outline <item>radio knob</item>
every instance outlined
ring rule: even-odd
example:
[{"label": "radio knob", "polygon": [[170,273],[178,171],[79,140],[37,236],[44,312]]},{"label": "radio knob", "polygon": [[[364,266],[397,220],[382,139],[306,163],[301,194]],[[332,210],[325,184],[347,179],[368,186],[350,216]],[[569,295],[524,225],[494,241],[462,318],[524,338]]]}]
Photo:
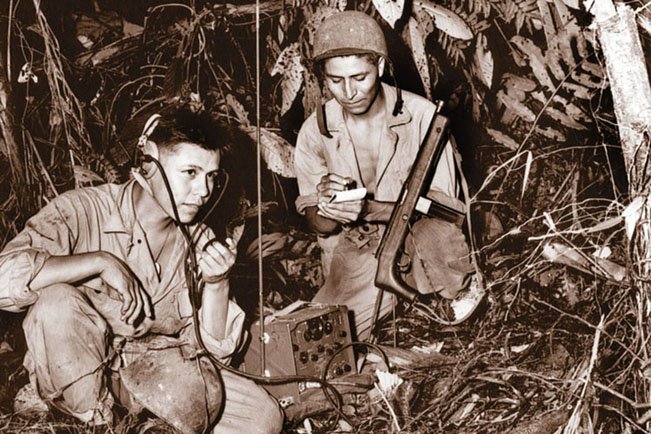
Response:
[{"label": "radio knob", "polygon": [[349,372],[353,369],[352,368],[349,364],[345,364],[344,366],[344,370],[345,372]]},{"label": "radio knob", "polygon": [[305,341],[308,342],[312,339],[311,331],[309,329],[305,331],[303,335]]},{"label": "radio knob", "polygon": [[296,344],[292,344],[293,353],[294,352],[295,352],[299,350],[299,346]]},{"label": "radio knob", "polygon": [[334,372],[336,376],[341,376],[343,373],[343,371],[341,367],[337,367]]},{"label": "radio knob", "polygon": [[317,328],[317,329],[312,330],[311,336],[313,339],[313,340],[317,341],[321,339],[323,335],[323,332],[321,328]]},{"label": "radio knob", "polygon": [[325,349],[323,345],[318,345],[317,350],[319,353],[323,353]]},{"label": "radio knob", "polygon": [[308,356],[307,352],[303,351],[302,351],[299,356],[299,358],[302,363],[306,363],[308,360]]},{"label": "radio knob", "polygon": [[328,356],[332,356],[334,352],[333,349],[329,348],[326,348],[326,353]]},{"label": "radio knob", "polygon": [[318,361],[319,357],[318,355],[314,353],[310,357],[313,362],[314,362]]},{"label": "radio knob", "polygon": [[341,348],[342,346],[343,345],[339,342],[335,342],[334,344],[334,348],[337,350]]},{"label": "radio knob", "polygon": [[326,335],[327,335],[331,334],[333,330],[333,326],[331,322],[326,322],[324,326],[324,331]]},{"label": "radio knob", "polygon": [[347,336],[347,332],[345,330],[341,330],[338,335],[343,338]]}]

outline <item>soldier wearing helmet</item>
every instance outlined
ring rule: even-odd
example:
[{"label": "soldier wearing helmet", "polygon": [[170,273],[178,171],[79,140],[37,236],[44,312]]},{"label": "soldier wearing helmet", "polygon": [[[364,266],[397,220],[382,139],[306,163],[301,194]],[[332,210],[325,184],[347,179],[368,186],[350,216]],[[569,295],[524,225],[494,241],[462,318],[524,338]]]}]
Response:
[{"label": "soldier wearing helmet", "polygon": [[[353,312],[358,339],[367,339],[371,332],[376,302],[380,304],[380,317],[389,312],[393,304],[392,295],[386,293],[379,299],[380,290],[374,286],[377,263],[374,255],[393,208],[437,108],[427,99],[381,82],[382,73],[391,68],[386,42],[381,28],[373,18],[361,12],[347,11],[329,16],[317,30],[314,38],[313,63],[333,98],[323,105],[304,122],[298,136],[295,155],[295,166],[300,194],[296,201],[297,210],[306,217],[309,226],[319,234],[325,280],[314,301],[331,304],[345,304]],[[435,291],[452,300],[465,285],[470,271],[467,245],[460,229],[448,222],[432,221],[430,229],[437,242],[445,246],[429,268],[427,277],[435,276],[437,283],[429,292]],[[456,209],[464,209],[459,199],[453,148],[448,143],[436,169],[428,196]],[[368,194],[363,199],[334,203],[330,200],[337,191],[347,190],[352,185],[366,188]]]}]

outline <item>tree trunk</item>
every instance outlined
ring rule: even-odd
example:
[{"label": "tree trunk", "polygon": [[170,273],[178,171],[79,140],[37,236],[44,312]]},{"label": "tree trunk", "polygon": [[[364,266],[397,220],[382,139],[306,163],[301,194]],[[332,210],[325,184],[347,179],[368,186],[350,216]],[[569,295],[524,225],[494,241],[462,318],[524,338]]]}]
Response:
[{"label": "tree trunk", "polygon": [[629,269],[632,273],[631,280],[637,292],[637,320],[636,329],[633,334],[637,339],[637,353],[641,359],[639,372],[641,377],[639,394],[635,400],[646,403],[651,402],[651,370],[649,366],[651,351],[649,336],[651,325],[649,310],[651,303],[651,186],[649,180],[649,129],[651,125],[651,88],[639,37],[634,11],[628,6],[619,3],[616,8],[610,0],[596,0],[591,9],[595,16],[599,41],[602,47],[611,88],[624,158],[628,176],[630,199],[640,206],[636,226],[629,242]]}]

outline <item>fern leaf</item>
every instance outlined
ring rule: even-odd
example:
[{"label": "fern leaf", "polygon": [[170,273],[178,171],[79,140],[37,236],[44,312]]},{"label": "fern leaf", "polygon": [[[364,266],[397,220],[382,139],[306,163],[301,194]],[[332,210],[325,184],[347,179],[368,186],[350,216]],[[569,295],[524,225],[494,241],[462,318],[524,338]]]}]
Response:
[{"label": "fern leaf", "polygon": [[442,47],[445,51],[447,56],[455,67],[458,65],[460,61],[465,60],[465,56],[464,51],[465,46],[462,45],[464,41],[452,38],[448,35],[446,33],[440,32],[438,37],[438,41]]},{"label": "fern leaf", "polygon": [[535,82],[531,79],[508,73],[504,75],[504,87],[508,94],[514,95],[519,93],[522,95],[522,99],[524,99],[524,93],[533,91],[537,86]]},{"label": "fern leaf", "polygon": [[413,57],[420,75],[427,98],[431,100],[432,99],[430,75],[428,58],[425,49],[425,40],[428,35],[422,33],[417,21],[412,17],[410,17],[408,22],[409,40]]},{"label": "fern leaf", "polygon": [[535,120],[536,116],[534,112],[522,102],[505,93],[502,89],[497,94],[497,98],[503,103],[506,108],[512,111],[526,122],[532,122]]},{"label": "fern leaf", "polygon": [[[564,126],[576,130],[585,130],[588,128],[583,124],[578,122],[570,115],[565,110],[560,110],[556,108],[551,105],[547,105],[545,109],[544,114],[549,117],[558,122]],[[533,98],[544,104],[548,101],[545,96],[541,92],[537,91],[530,94]]]},{"label": "fern leaf", "polygon": [[584,86],[577,84],[569,82],[563,82],[562,87],[570,92],[574,96],[581,99],[590,100],[593,94],[589,89]]},{"label": "fern leaf", "polygon": [[506,134],[505,134],[498,130],[487,128],[487,132],[494,141],[504,146],[510,150],[515,151],[520,147],[517,141],[516,141]]},{"label": "fern leaf", "polygon": [[561,55],[559,51],[556,47],[547,50],[545,54],[545,61],[550,71],[554,77],[558,81],[564,81],[566,73],[563,67],[561,60]]},{"label": "fern leaf", "polygon": [[569,128],[577,130],[587,130],[586,126],[576,121],[570,116],[566,113],[553,107],[548,106],[545,110],[544,114],[559,122],[563,125]]},{"label": "fern leaf", "polygon": [[554,85],[546,68],[545,60],[541,50],[538,46],[529,39],[521,36],[514,36],[510,41],[526,56],[530,67],[534,75],[541,85],[549,89],[554,89]]},{"label": "fern leaf", "polygon": [[565,142],[566,138],[563,133],[551,127],[544,127],[537,126],[534,131],[538,134],[542,136],[558,142]]}]

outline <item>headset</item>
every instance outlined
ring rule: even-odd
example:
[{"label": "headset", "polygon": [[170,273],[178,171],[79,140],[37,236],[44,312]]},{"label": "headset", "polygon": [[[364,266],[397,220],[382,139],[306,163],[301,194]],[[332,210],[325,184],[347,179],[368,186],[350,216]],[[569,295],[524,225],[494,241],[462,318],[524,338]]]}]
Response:
[{"label": "headset", "polygon": [[337,349],[330,357],[321,377],[298,375],[267,377],[243,372],[223,363],[208,351],[200,333],[199,312],[201,305],[201,297],[205,283],[201,280],[196,258],[196,247],[195,236],[202,227],[205,220],[213,211],[222,198],[229,180],[228,173],[224,171],[226,178],[219,194],[210,208],[199,220],[192,234],[187,225],[180,222],[178,211],[175,200],[168,178],[160,161],[152,155],[145,152],[146,145],[150,136],[157,126],[162,116],[158,114],[153,114],[148,118],[138,139],[136,154],[134,160],[138,168],[144,162],[155,164],[159,170],[172,206],[173,217],[186,243],[184,258],[186,282],[190,295],[194,333],[199,349],[198,356],[205,355],[217,368],[217,376],[221,368],[234,374],[262,384],[281,384],[295,382],[314,382],[320,385],[325,396],[337,414],[333,427],[338,423],[339,417],[345,420],[352,426],[356,426],[342,411],[343,402],[341,396],[332,383],[327,380],[327,368],[337,355],[351,346],[364,346],[377,352],[383,360],[388,369],[389,363],[386,355],[378,345],[368,342],[350,342]]}]

